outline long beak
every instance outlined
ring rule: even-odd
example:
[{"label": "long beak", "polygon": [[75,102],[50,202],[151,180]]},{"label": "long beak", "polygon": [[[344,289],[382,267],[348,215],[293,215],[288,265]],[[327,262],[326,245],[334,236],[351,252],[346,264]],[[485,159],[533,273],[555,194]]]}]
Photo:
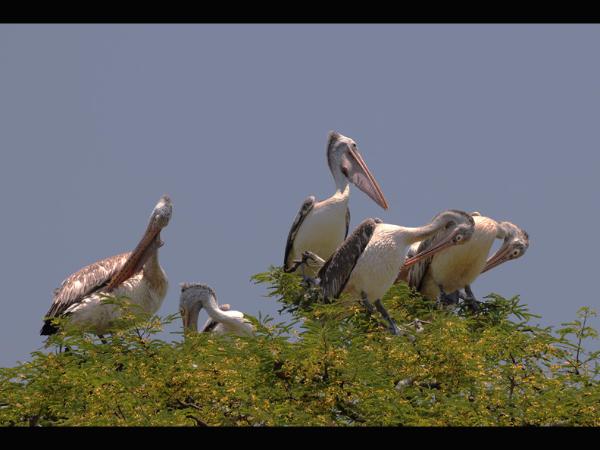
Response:
[{"label": "long beak", "polygon": [[151,255],[153,250],[161,246],[162,245],[159,234],[161,229],[153,224],[151,222],[141,240],[133,251],[121,270],[115,274],[108,285],[107,290],[110,291],[131,277],[140,270]]},{"label": "long beak", "polygon": [[185,308],[182,317],[184,332],[189,331],[197,332],[197,325],[198,317],[200,310],[196,312],[191,311],[186,309]]},{"label": "long beak", "polygon": [[371,173],[359,152],[349,146],[349,154],[350,156],[349,163],[348,179],[380,206],[384,209],[388,209],[388,205],[380,187]]},{"label": "long beak", "polygon": [[452,233],[444,240],[437,245],[423,252],[417,254],[412,257],[405,260],[402,269],[408,268],[409,267],[428,257],[432,256],[437,253],[441,251],[454,245],[453,241],[454,233]]},{"label": "long beak", "polygon": [[498,250],[493,256],[488,259],[484,268],[481,272],[482,274],[491,269],[494,268],[503,263],[506,262],[506,257],[510,250],[510,246],[506,246]]},{"label": "long beak", "polygon": [[402,281],[408,282],[409,269],[403,264],[399,273],[396,278],[395,283]]}]

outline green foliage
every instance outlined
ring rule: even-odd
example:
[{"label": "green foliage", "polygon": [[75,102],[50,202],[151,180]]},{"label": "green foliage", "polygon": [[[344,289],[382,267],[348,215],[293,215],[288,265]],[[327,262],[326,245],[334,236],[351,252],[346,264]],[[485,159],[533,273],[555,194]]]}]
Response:
[{"label": "green foliage", "polygon": [[[291,311],[295,319],[288,323],[277,323],[270,317],[251,318],[257,329],[255,338],[192,333],[171,344],[155,338],[165,323],[180,319],[176,316],[154,317],[140,323],[139,315],[118,299],[110,300],[125,311],[120,324],[103,345],[95,336],[70,330],[50,338],[48,352],[33,352],[31,360],[13,367],[0,369],[0,424],[41,426],[62,425],[230,425],[253,426],[286,425],[593,425],[600,426],[599,352],[586,352],[584,341],[598,337],[588,322],[595,312],[582,307],[575,321],[562,324],[557,330],[532,325],[534,317],[517,296],[509,299],[492,293],[477,314],[459,308],[441,308],[401,284],[393,286],[382,301],[390,313],[414,338],[390,335],[380,316],[369,316],[359,304],[345,299],[327,305],[319,301],[318,290],[306,288],[298,275],[286,274],[278,267],[252,277],[255,282],[268,285],[268,296],[280,302],[283,310]],[[422,319],[422,328],[414,321]]]}]

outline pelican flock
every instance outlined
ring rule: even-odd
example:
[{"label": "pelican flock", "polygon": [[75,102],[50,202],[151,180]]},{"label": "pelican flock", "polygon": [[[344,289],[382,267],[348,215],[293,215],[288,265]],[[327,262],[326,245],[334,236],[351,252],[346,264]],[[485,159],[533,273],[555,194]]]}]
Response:
[{"label": "pelican flock", "polygon": [[328,259],[348,235],[350,220],[350,214],[348,206],[350,191],[350,183],[354,184],[385,210],[389,206],[378,184],[365,163],[354,140],[332,130],[328,135],[327,152],[327,162],[336,186],[336,191],[332,196],[322,201],[317,202],[315,196],[309,196],[303,203],[290,229],[285,249],[284,262],[284,271],[293,271],[298,267],[292,263],[298,259],[305,251],[309,251],[324,259]]},{"label": "pelican flock", "polygon": [[[529,244],[528,234],[517,226],[509,222],[498,222],[477,212],[472,212],[475,225],[473,235],[469,242],[462,246],[450,249],[445,252],[423,259],[417,264],[408,267],[404,265],[398,277],[399,280],[407,281],[409,285],[417,290],[425,297],[434,300],[438,299],[443,303],[454,303],[460,298],[466,301],[473,309],[477,309],[478,302],[473,293],[470,286],[480,274],[509,260],[518,258],[524,254]],[[435,246],[438,241],[445,239],[446,230],[441,230],[430,238],[413,244],[408,252],[408,256],[425,251],[430,247]],[[491,258],[487,258],[495,239],[504,239],[503,245]],[[460,293],[461,288],[465,291],[464,295]]]},{"label": "pelican flock", "polygon": [[169,197],[165,195],[157,203],[151,215],[146,231],[133,251],[106,258],[86,266],[65,279],[60,286],[55,290],[51,307],[45,316],[40,335],[50,335],[58,332],[58,327],[53,323],[53,319],[59,317],[69,317],[69,323],[77,327],[93,332],[101,337],[121,314],[121,310],[117,305],[105,303],[106,296],[126,297],[144,313],[150,315],[155,313],[160,307],[166,295],[168,284],[167,276],[158,261],[158,250],[163,244],[159,234],[169,223],[172,213],[172,203]]},{"label": "pelican flock", "polygon": [[[404,280],[424,296],[447,304],[461,298],[475,305],[477,301],[470,287],[479,275],[506,262],[521,257],[527,250],[530,241],[527,232],[511,222],[498,222],[477,212],[471,213],[450,209],[435,215],[430,223],[420,227],[408,227],[385,223],[377,218],[364,219],[349,236],[350,218],[348,204],[351,184],[355,185],[385,210],[388,204],[379,185],[365,163],[354,140],[332,130],[328,136],[326,151],[328,165],[337,189],[331,197],[318,202],[313,195],[304,200],[287,236],[283,265],[284,272],[295,272],[301,267],[304,280],[314,282],[320,289],[323,299],[331,301],[347,293],[344,298],[362,303],[369,313],[380,312],[394,335],[404,334],[382,304],[382,298],[395,281]],[[106,296],[126,298],[146,316],[156,313],[164,301],[168,287],[168,280],[158,260],[158,250],[163,244],[160,235],[171,219],[173,202],[165,194],[153,209],[145,232],[133,251],[100,260],[81,269],[64,280],[54,293],[51,306],[44,319],[40,335],[52,335],[60,330],[55,318],[68,318],[68,322],[79,329],[97,334],[102,339],[122,314],[118,305],[106,303]],[[205,308],[209,318],[200,331],[251,337],[256,330],[243,312],[232,310],[228,304],[218,305],[215,291],[209,285],[197,283],[182,283],[179,304],[184,331],[198,332],[199,313]],[[496,238],[504,240],[497,252],[487,257]],[[422,330],[421,321],[414,321]]]}]

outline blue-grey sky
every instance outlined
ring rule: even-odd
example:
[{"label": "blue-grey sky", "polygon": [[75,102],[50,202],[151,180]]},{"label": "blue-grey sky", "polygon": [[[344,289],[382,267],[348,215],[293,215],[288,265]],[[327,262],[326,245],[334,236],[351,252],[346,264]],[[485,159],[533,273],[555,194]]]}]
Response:
[{"label": "blue-grey sky", "polygon": [[134,248],[160,195],[168,192],[174,203],[173,219],[163,234],[162,263],[171,284],[159,315],[177,312],[180,281],[204,281],[216,289],[220,301],[246,312],[276,315],[278,305],[248,280],[250,276],[282,261],[287,233],[303,199],[311,193],[321,200],[335,191],[325,158],[327,132],[333,129],[354,138],[391,206],[386,212],[353,186],[350,201],[353,227],[366,217],[377,216],[390,223],[419,227],[444,209],[477,210],[497,220],[509,220],[528,230],[532,242],[526,256],[485,274],[472,285],[478,297],[493,291],[508,296],[518,294],[548,325],[574,319],[579,306],[600,306],[596,287],[599,174],[600,70],[598,25],[449,24],[345,25],[56,25],[0,25],[0,187],[2,194],[0,273],[3,300],[0,318],[0,366],[12,365],[43,345],[39,331],[53,291],[66,276],[93,261]]}]

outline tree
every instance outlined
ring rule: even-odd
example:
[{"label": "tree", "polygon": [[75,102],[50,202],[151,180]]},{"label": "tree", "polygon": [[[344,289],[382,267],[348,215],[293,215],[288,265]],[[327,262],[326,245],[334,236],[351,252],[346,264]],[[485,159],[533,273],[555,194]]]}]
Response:
[{"label": "tree", "polygon": [[[0,423],[4,425],[240,425],[244,426],[305,425],[600,425],[599,352],[586,352],[583,344],[598,335],[588,324],[595,311],[582,307],[575,321],[562,324],[556,329],[532,325],[533,316],[516,296],[508,299],[496,294],[489,295],[483,308],[476,313],[458,309],[441,309],[402,284],[393,286],[382,301],[398,323],[407,324],[414,341],[405,336],[392,336],[378,317],[369,317],[360,305],[342,300],[324,305],[317,290],[304,287],[300,278],[274,267],[253,277],[254,282],[268,285],[269,295],[294,315],[294,321],[276,323],[272,317],[251,318],[257,327],[256,337],[217,336],[200,332],[170,344],[155,337],[163,325],[179,317],[152,318],[140,325],[138,316],[127,311],[119,328],[102,344],[92,335],[67,330],[51,338],[51,352],[34,352],[30,361],[0,371]],[[423,325],[413,323],[415,318],[423,319]]]}]

